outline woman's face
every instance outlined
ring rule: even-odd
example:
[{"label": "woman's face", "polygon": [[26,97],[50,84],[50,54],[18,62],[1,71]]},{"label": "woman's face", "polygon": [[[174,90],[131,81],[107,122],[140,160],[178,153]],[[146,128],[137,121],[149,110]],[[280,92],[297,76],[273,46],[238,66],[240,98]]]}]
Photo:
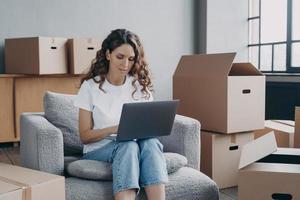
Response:
[{"label": "woman's face", "polygon": [[134,63],[135,53],[134,54],[134,49],[128,44],[124,44],[119,47],[115,49],[111,52],[107,51],[106,54],[106,56],[109,61],[109,72],[107,73],[111,73],[115,76],[125,76],[128,74],[132,67]]}]

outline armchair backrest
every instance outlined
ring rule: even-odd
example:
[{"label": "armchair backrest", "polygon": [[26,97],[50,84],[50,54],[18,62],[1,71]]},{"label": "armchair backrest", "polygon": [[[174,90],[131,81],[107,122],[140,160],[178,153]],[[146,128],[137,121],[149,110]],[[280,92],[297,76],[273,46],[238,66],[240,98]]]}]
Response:
[{"label": "armchair backrest", "polygon": [[56,127],[61,130],[63,135],[64,145],[64,151],[65,155],[69,155],[82,154],[83,146],[79,136],[79,109],[73,105],[76,95],[62,94],[46,91],[44,98],[44,106],[45,118]]}]

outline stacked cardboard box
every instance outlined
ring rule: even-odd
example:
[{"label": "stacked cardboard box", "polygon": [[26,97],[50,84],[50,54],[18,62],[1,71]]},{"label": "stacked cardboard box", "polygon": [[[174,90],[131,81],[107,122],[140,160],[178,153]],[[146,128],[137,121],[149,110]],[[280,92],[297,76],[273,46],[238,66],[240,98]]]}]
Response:
[{"label": "stacked cardboard box", "polygon": [[64,74],[68,73],[67,58],[67,38],[36,37],[30,38],[15,38],[5,39],[5,69],[6,73],[13,74]]},{"label": "stacked cardboard box", "polygon": [[64,177],[43,172],[29,169],[21,167],[0,163],[0,199],[3,200],[55,200],[65,200],[65,181]]},{"label": "stacked cardboard box", "polygon": [[233,63],[235,53],[226,53],[222,54],[210,54],[183,56],[180,61],[173,77],[173,99],[180,99],[180,104],[177,113],[192,117],[199,120],[201,124],[201,171],[208,175],[217,183],[220,188],[232,187],[237,185],[238,175],[238,168],[241,146],[253,140],[254,136],[253,130],[264,128],[265,106],[265,76],[250,63]]},{"label": "stacked cardboard box", "polygon": [[238,167],[240,156],[241,147],[248,142],[253,140],[254,136],[253,132],[238,133],[229,135],[225,134],[214,133],[214,132],[201,131],[201,168],[200,166],[201,171],[213,179],[217,183],[220,188],[224,188],[231,187],[237,185]]},{"label": "stacked cardboard box", "polygon": [[5,39],[5,72],[8,74],[33,74],[37,75],[48,74],[66,74],[69,72],[72,74],[83,74],[91,65],[92,61],[96,56],[96,52],[101,48],[101,41],[96,38],[75,38],[71,39],[52,37],[32,37],[28,38],[11,38]]},{"label": "stacked cardboard box", "polygon": [[[55,92],[71,94],[76,94],[80,86],[80,82],[82,75],[91,64],[97,52],[101,45],[101,40],[94,38],[80,38],[72,39],[52,37],[33,37],[29,38],[13,38],[5,39],[5,68],[6,74],[0,75],[0,142],[15,142],[20,140],[20,126],[19,117],[22,112],[32,112],[43,111],[43,98],[44,94],[47,90]],[[67,74],[69,72],[72,74]]]},{"label": "stacked cardboard box", "polygon": [[101,46],[101,42],[99,39],[93,38],[75,38],[73,39],[69,39],[68,42],[69,55],[70,73],[73,74],[79,74],[86,73],[90,67],[93,60],[96,56],[97,51],[99,50]]}]

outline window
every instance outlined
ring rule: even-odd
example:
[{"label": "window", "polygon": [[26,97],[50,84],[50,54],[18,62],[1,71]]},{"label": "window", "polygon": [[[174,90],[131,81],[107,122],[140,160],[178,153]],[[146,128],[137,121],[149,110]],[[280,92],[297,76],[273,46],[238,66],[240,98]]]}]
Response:
[{"label": "window", "polygon": [[249,0],[249,45],[248,43],[249,51],[249,60],[263,72],[286,73],[300,73],[300,0]]}]

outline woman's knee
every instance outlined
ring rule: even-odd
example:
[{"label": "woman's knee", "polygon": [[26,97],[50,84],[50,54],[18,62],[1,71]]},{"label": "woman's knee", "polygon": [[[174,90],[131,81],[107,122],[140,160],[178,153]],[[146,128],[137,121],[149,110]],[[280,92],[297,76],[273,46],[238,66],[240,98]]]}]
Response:
[{"label": "woman's knee", "polygon": [[134,153],[139,152],[139,145],[134,141],[128,141],[124,142],[120,142],[118,145],[117,149],[123,153],[127,152]]},{"label": "woman's knee", "polygon": [[158,148],[159,150],[163,151],[163,146],[157,138],[149,138],[151,139],[147,139],[139,140],[139,146],[141,150],[141,151],[149,149],[154,149]]}]

